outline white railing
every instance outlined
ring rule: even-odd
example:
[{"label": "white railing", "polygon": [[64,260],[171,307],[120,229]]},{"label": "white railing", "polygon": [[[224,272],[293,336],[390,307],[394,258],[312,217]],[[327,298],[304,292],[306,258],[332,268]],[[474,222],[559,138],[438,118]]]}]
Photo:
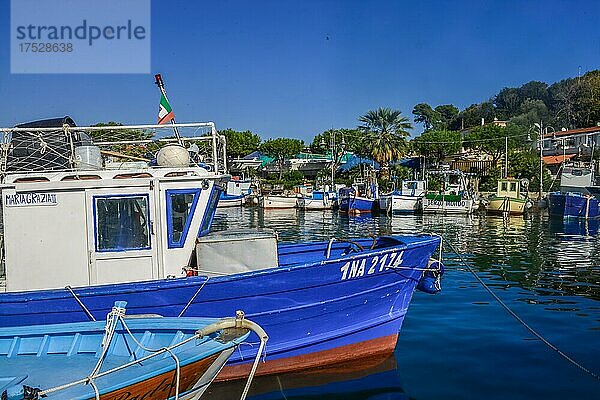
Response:
[{"label": "white railing", "polygon": [[66,124],[61,127],[44,127],[36,128],[22,127],[0,128],[0,174],[4,175],[15,172],[72,170],[81,169],[82,154],[89,150],[94,150],[93,155],[102,161],[109,160],[116,161],[135,162],[141,165],[145,162],[148,166],[152,165],[158,151],[168,144],[179,144],[188,150],[192,165],[203,166],[216,173],[225,173],[227,169],[226,160],[226,145],[224,137],[218,135],[214,122],[184,123],[168,125],[120,125],[79,127]]}]

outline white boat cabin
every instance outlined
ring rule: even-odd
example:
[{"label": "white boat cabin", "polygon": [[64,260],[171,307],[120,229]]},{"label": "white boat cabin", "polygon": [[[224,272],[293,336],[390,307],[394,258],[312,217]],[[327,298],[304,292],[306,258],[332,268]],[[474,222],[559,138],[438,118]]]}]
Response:
[{"label": "white boat cabin", "polygon": [[[197,239],[208,234],[220,194],[230,179],[225,173],[224,150],[213,123],[179,124],[175,128],[194,132],[191,137],[165,138],[164,129],[172,136],[172,126],[104,127],[101,133],[112,138],[112,143],[98,136],[99,127],[75,127],[67,122],[50,129],[47,122],[44,128],[35,127],[5,128],[2,146],[2,178],[0,184],[0,247],[1,253],[0,278],[6,291],[29,290],[103,284],[185,276],[184,267],[195,266]],[[83,141],[77,142],[85,133],[92,137],[93,143],[85,143],[97,157],[75,157]],[[142,132],[155,140],[126,138],[134,131]],[[146,159],[145,149],[156,151],[156,159]],[[27,139],[20,144],[16,138]]]},{"label": "white boat cabin", "polygon": [[425,195],[427,189],[426,180],[403,180],[401,189],[400,194],[406,196],[421,197]]},{"label": "white boat cabin", "polygon": [[496,196],[502,198],[506,197],[513,198],[520,198],[522,190],[520,181],[516,179],[507,178],[498,180],[498,184]]}]

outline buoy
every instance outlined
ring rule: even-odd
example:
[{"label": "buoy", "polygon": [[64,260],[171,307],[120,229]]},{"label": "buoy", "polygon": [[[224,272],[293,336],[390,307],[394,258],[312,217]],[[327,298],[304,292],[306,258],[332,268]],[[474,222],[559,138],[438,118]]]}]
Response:
[{"label": "buoy", "polygon": [[158,166],[163,167],[179,168],[188,167],[190,163],[190,158],[188,150],[184,147],[178,144],[169,144],[160,149],[156,157]]}]

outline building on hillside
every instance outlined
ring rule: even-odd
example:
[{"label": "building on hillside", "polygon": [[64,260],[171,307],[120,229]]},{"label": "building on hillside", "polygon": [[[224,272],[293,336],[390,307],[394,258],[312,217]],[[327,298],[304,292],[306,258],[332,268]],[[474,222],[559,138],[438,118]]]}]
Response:
[{"label": "building on hillside", "polygon": [[600,152],[600,126],[552,132],[544,134],[543,145],[542,151],[544,163],[550,167],[559,165],[564,161],[574,158],[582,160],[589,160],[595,152]]}]

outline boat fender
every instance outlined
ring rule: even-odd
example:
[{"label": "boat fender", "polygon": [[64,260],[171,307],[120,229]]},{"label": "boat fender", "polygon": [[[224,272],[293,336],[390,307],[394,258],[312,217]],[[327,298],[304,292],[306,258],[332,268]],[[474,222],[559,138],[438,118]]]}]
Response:
[{"label": "boat fender", "polygon": [[431,259],[428,264],[427,268],[419,280],[417,285],[417,289],[423,292],[431,294],[435,294],[441,291],[441,278],[444,273],[445,269],[443,263],[435,259]]}]

